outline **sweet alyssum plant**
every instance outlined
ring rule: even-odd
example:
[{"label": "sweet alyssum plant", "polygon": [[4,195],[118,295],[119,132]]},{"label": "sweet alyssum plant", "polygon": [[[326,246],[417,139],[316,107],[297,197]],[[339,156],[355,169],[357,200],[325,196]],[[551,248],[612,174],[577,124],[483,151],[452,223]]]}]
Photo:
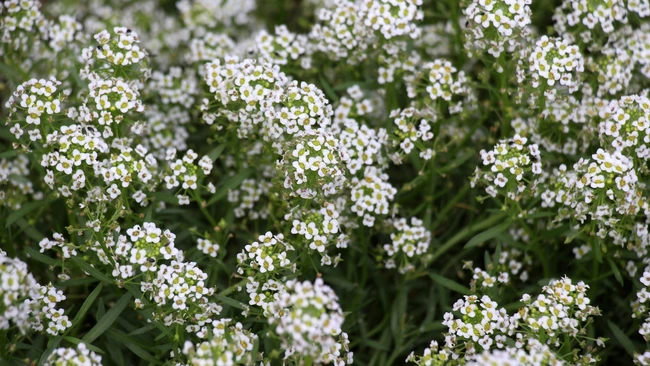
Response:
[{"label": "sweet alyssum plant", "polygon": [[64,1],[1,0],[0,11],[0,360],[8,364],[71,365],[171,364],[176,365],[523,365],[650,364],[650,254],[648,186],[650,150],[650,2],[646,0],[323,0],[281,1],[227,0]]}]

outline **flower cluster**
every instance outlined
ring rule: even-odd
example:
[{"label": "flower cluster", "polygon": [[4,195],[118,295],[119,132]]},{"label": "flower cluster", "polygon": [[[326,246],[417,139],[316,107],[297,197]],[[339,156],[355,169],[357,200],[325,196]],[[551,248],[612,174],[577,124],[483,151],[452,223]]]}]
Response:
[{"label": "flower cluster", "polygon": [[532,84],[535,88],[539,87],[545,90],[545,95],[551,100],[555,99],[556,89],[547,89],[547,87],[553,87],[558,81],[561,86],[567,87],[570,93],[576,91],[579,86],[578,74],[584,71],[584,60],[579,48],[575,45],[571,45],[567,40],[560,38],[550,38],[547,36],[542,36],[536,43],[528,59],[529,67],[529,71],[532,75]]},{"label": "flower cluster", "polygon": [[[344,248],[347,246],[347,236],[341,232],[340,221],[340,214],[335,204],[326,202],[319,210],[302,210],[298,208],[294,208],[291,212],[285,215],[284,219],[292,222],[291,234],[301,237],[305,247],[317,252],[321,255],[321,264],[326,265],[332,264],[331,258],[328,254],[331,247]],[[334,265],[339,261],[336,258]]]},{"label": "flower cluster", "polygon": [[325,197],[338,193],[343,187],[345,180],[345,163],[348,158],[341,149],[339,141],[329,134],[325,133],[321,130],[310,132],[304,132],[297,134],[291,142],[286,146],[283,158],[277,162],[277,169],[279,174],[285,177],[283,186],[292,195],[308,199]]},{"label": "flower cluster", "polygon": [[515,318],[523,323],[535,333],[541,333],[546,335],[548,344],[557,344],[559,337],[566,335],[576,337],[583,333],[583,328],[594,316],[600,316],[600,310],[590,304],[590,300],[586,295],[589,286],[580,281],[574,285],[570,278],[565,277],[559,280],[553,280],[542,289],[542,293],[535,298],[525,294],[521,301],[527,306],[516,313]]},{"label": "flower cluster", "polygon": [[388,181],[388,175],[374,166],[364,168],[364,173],[362,178],[353,177],[351,181],[351,199],[353,203],[351,207],[352,212],[358,216],[363,218],[363,225],[371,227],[373,226],[377,217],[388,215],[390,203],[394,198],[397,191]]},{"label": "flower cluster", "polygon": [[636,95],[631,95],[610,102],[609,104],[599,115],[604,119],[599,125],[599,133],[601,137],[606,142],[602,145],[609,144],[615,150],[633,158],[634,162],[643,167],[642,163],[650,158],[650,150],[647,144],[650,143],[650,135],[648,135],[650,112],[650,101],[647,97]]},{"label": "flower cluster", "polygon": [[201,238],[197,239],[197,249],[207,255],[214,258],[217,257],[220,247],[221,246],[217,243],[213,243],[209,240]]},{"label": "flower cluster", "polygon": [[398,268],[401,274],[415,269],[413,262],[419,260],[427,252],[431,239],[431,233],[423,227],[423,221],[415,217],[412,217],[410,226],[406,219],[402,218],[390,220],[394,230],[390,235],[391,243],[382,246],[389,258],[385,261],[386,268]]},{"label": "flower cluster", "polygon": [[[137,33],[125,27],[114,27],[112,31],[104,30],[93,36],[98,44],[96,47],[89,47],[83,50],[82,57],[88,64],[104,62],[110,64],[111,70],[113,66],[122,67],[139,63],[147,57],[147,53],[137,45],[140,41]],[[94,67],[99,67],[99,65],[94,65]]]},{"label": "flower cluster", "polygon": [[25,263],[17,259],[9,258],[5,252],[0,251],[0,329],[6,330],[13,326],[17,327],[23,335],[33,327],[37,327],[38,323],[33,323],[34,319],[30,316],[32,312],[40,310],[35,302],[28,299],[34,299],[40,297],[40,286],[29,272]]},{"label": "flower cluster", "polygon": [[[443,323],[449,330],[444,346],[441,350],[435,340],[424,352],[423,356],[409,355],[407,361],[422,365],[441,365],[451,361],[455,364],[467,364],[477,365],[493,361],[503,362],[509,361],[524,365],[548,364],[563,364],[564,351],[559,349],[561,335],[565,335],[565,347],[572,347],[571,342],[566,339],[588,339],[583,327],[593,321],[592,317],[600,315],[600,310],[596,307],[589,305],[590,301],[586,295],[587,285],[580,281],[574,285],[570,279],[566,277],[560,280],[553,280],[542,288],[542,293],[535,297],[525,294],[521,300],[525,306],[513,315],[509,314],[488,296],[467,295],[457,301],[451,309],[456,313],[445,313]],[[598,361],[591,353],[596,347],[586,347],[585,342],[578,342],[578,346],[572,350],[574,364],[586,365]],[[605,339],[597,338],[597,345],[602,346]],[[587,351],[580,356],[581,349]]]},{"label": "flower cluster", "polygon": [[332,289],[324,283],[322,279],[317,279],[312,283],[308,281],[302,282],[294,280],[287,282],[285,288],[270,305],[270,311],[272,315],[269,319],[270,324],[275,325],[275,330],[282,340],[286,351],[286,355],[297,354],[312,357],[314,362],[321,363],[352,364],[352,353],[348,351],[347,333],[342,332],[343,314],[338,302],[338,298]]},{"label": "flower cluster", "polygon": [[422,20],[424,16],[422,11],[417,7],[422,5],[422,0],[408,0],[402,1],[380,0],[364,0],[362,6],[364,10],[364,24],[374,30],[378,30],[387,40],[397,36],[408,35],[413,38],[419,38],[419,30],[413,21]]},{"label": "flower cluster", "polygon": [[207,341],[201,343],[195,344],[190,341],[186,341],[183,348],[183,352],[188,358],[188,365],[197,366],[206,366],[248,364],[252,363],[254,359],[253,350],[255,343],[259,342],[258,337],[249,331],[244,329],[241,323],[231,325],[231,319],[226,318],[213,322],[212,337]]},{"label": "flower cluster", "polygon": [[[5,106],[10,112],[6,122],[10,127],[10,132],[19,140],[26,131],[30,141],[37,141],[41,142],[43,139],[43,132],[47,133],[49,129],[41,125],[41,123],[51,125],[53,124],[55,115],[61,112],[61,102],[70,91],[57,91],[62,82],[52,77],[48,80],[42,79],[32,79],[18,86],[6,103]],[[14,125],[9,125],[14,121]]]},{"label": "flower cluster", "polygon": [[52,353],[48,357],[45,361],[43,365],[50,366],[85,365],[90,366],[98,366],[102,365],[102,356],[88,349],[85,343],[80,343],[74,348],[67,348],[63,347],[54,349]]},{"label": "flower cluster", "polygon": [[398,144],[401,151],[408,155],[416,147],[420,152],[420,157],[426,160],[430,160],[434,157],[435,151],[432,146],[434,135],[432,131],[432,124],[435,120],[429,121],[430,118],[422,116],[422,111],[414,108],[408,108],[401,110],[393,110],[390,115],[390,118],[394,118],[394,123],[397,128],[394,132],[396,139],[395,143]]},{"label": "flower cluster", "polygon": [[[169,150],[166,158],[169,162],[169,172],[164,175],[165,185],[167,189],[181,188],[185,193],[189,190],[197,190],[203,179],[202,178],[209,175],[213,168],[213,162],[208,156],[204,156],[196,162],[198,155],[191,149],[187,151],[182,159],[177,159],[175,149]],[[189,204],[189,196],[178,194],[179,204]]]},{"label": "flower cluster", "polygon": [[245,246],[244,250],[236,256],[239,265],[237,270],[240,275],[249,274],[247,286],[245,287],[250,299],[249,304],[263,307],[266,311],[269,302],[273,301],[273,293],[278,291],[284,287],[278,280],[282,279],[285,272],[295,272],[296,266],[289,258],[290,252],[294,251],[294,247],[284,241],[284,236],[280,234],[275,235],[269,232],[259,236],[257,241]]},{"label": "flower cluster", "polygon": [[497,58],[504,52],[512,53],[518,45],[521,37],[527,37],[532,14],[530,7],[532,0],[472,0],[468,7],[462,10],[468,20],[466,24],[467,30],[466,35],[469,41],[466,45],[470,52],[475,51],[480,52],[486,49],[488,53]]},{"label": "flower cluster", "polygon": [[540,152],[536,144],[527,145],[527,138],[516,135],[510,140],[501,140],[491,151],[481,150],[480,154],[484,166],[489,167],[489,172],[477,168],[472,181],[472,185],[479,181],[487,183],[486,192],[493,197],[501,194],[515,201],[520,201],[527,191],[535,188],[535,176],[542,174],[542,165],[540,159]]}]

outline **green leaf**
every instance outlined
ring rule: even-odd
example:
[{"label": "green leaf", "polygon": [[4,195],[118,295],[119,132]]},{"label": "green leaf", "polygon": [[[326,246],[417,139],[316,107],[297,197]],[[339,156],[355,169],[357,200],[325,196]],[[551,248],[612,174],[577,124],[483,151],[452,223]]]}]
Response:
[{"label": "green leaf", "polygon": [[333,89],[332,87],[323,76],[321,73],[319,76],[320,83],[323,90],[329,99],[332,103],[340,101],[336,93]]},{"label": "green leaf", "polygon": [[430,273],[429,276],[430,278],[440,285],[453,291],[466,295],[472,294],[471,290],[465,286],[462,285],[452,280],[437,274]]},{"label": "green leaf", "polygon": [[208,153],[207,155],[213,162],[217,160],[221,155],[225,149],[226,148],[226,144],[220,144],[209,152]]},{"label": "green leaf", "polygon": [[615,278],[621,285],[622,286],[624,285],[624,281],[620,271],[613,259],[609,256],[606,256],[607,261],[611,268]]},{"label": "green leaf", "polygon": [[614,335],[614,336],[625,350],[627,351],[629,355],[633,357],[637,352],[632,342],[626,334],[615,324],[608,319],[608,324],[610,329]]},{"label": "green leaf", "polygon": [[60,264],[60,261],[45,255],[34,249],[30,247],[25,247],[25,253],[31,258],[37,261],[45,264],[49,266],[56,266]]},{"label": "green leaf", "polygon": [[208,201],[207,204],[209,206],[220,200],[226,196],[229,190],[236,188],[242,183],[244,179],[248,178],[252,171],[252,169],[245,169],[237,174],[228,178]]},{"label": "green leaf", "polygon": [[407,291],[404,286],[400,286],[397,294],[393,303],[390,320],[390,326],[391,332],[395,341],[396,345],[401,345],[403,336],[402,324],[406,313],[407,305]]},{"label": "green leaf", "polygon": [[70,260],[72,262],[80,268],[91,276],[101,281],[113,284],[114,280],[110,278],[84,261],[81,257],[71,257]]},{"label": "green leaf", "polygon": [[72,321],[73,326],[66,331],[67,334],[71,329],[80,325],[86,313],[92,305],[100,293],[103,287],[103,283],[100,282],[99,284],[88,296],[77,313]]},{"label": "green leaf", "polygon": [[511,226],[511,222],[509,219],[504,222],[494,227],[488,229],[476,235],[470,239],[464,248],[466,249],[474,247],[484,242],[494,238],[506,230]]},{"label": "green leaf", "polygon": [[241,310],[241,309],[245,309],[242,303],[236,300],[227,297],[222,295],[216,294],[218,295],[214,295],[215,298],[225,304]]},{"label": "green leaf", "polygon": [[0,159],[5,158],[9,158],[15,156],[20,155],[22,152],[18,150],[7,150],[7,151],[0,153]]},{"label": "green leaf", "polygon": [[67,341],[77,345],[80,343],[84,343],[88,349],[92,351],[97,353],[104,354],[103,350],[91,344],[83,342],[83,341],[77,338],[69,336],[64,336],[63,338]]},{"label": "green leaf", "polygon": [[62,336],[58,336],[57,338],[51,339],[47,349],[43,353],[40,358],[38,364],[39,366],[43,366],[47,360],[47,359],[52,352],[56,349],[62,340],[63,338]]},{"label": "green leaf", "polygon": [[85,343],[91,343],[105,332],[117,319],[120,315],[126,308],[132,298],[132,294],[129,292],[127,292],[118,300],[114,307],[112,307],[82,339]]},{"label": "green leaf", "polygon": [[21,208],[11,214],[7,219],[5,226],[7,228],[19,219],[22,218],[31,212],[36,210],[42,207],[50,204],[54,200],[51,198],[47,198],[49,199],[35,201],[24,204]]}]

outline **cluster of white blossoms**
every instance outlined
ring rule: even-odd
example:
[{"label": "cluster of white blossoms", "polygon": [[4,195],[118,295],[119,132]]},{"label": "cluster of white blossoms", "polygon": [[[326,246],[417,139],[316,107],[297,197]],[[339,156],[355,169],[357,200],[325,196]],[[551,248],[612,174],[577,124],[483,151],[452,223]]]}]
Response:
[{"label": "cluster of white blossoms", "polygon": [[186,57],[187,63],[197,63],[203,61],[207,62],[217,59],[224,58],[227,54],[232,54],[235,47],[235,43],[231,38],[224,34],[211,32],[207,32],[199,38],[192,38],[189,45],[189,51]]},{"label": "cluster of white blossoms", "polygon": [[102,366],[102,357],[88,348],[85,343],[82,342],[77,344],[75,348],[70,348],[62,347],[54,349],[52,352],[44,362],[44,365],[49,366],[69,366],[76,365],[93,366]]},{"label": "cluster of white blossoms", "polygon": [[298,35],[292,32],[284,25],[280,25],[275,28],[275,34],[271,35],[267,31],[263,30],[258,33],[256,37],[255,49],[259,54],[260,58],[278,65],[285,65],[292,61],[300,59],[302,67],[306,69],[309,68],[310,57],[300,57],[305,54],[308,41],[307,35]]},{"label": "cluster of white blossoms", "polygon": [[333,7],[321,8],[315,13],[319,22],[314,25],[309,35],[310,40],[313,42],[314,52],[320,52],[325,54],[329,58],[335,60],[345,59],[349,62],[357,63],[366,58],[367,56],[365,52],[370,46],[373,40],[371,28],[364,25],[361,15],[363,10],[363,5],[353,1],[347,0],[335,0]]},{"label": "cluster of white blossoms", "polygon": [[269,303],[274,300],[272,294],[282,289],[284,286],[281,282],[286,274],[295,272],[296,268],[296,264],[291,262],[289,258],[290,253],[295,250],[292,245],[284,241],[284,236],[280,234],[275,235],[270,232],[259,236],[257,241],[245,246],[244,250],[237,255],[238,266],[237,271],[240,275],[248,274],[246,289],[250,299],[249,305],[262,307],[266,314]]},{"label": "cluster of white blossoms", "polygon": [[[418,356],[411,352],[406,362],[413,362],[420,366],[442,365],[447,363],[481,365],[485,362],[503,362],[498,364],[508,364],[535,365],[542,364],[559,365],[564,364],[560,343],[564,334],[577,339],[590,339],[584,331],[584,327],[593,321],[592,317],[600,315],[600,310],[590,304],[590,300],[585,294],[589,287],[581,281],[574,285],[571,279],[566,277],[560,280],[553,280],[542,288],[542,293],[536,297],[524,293],[521,302],[525,305],[511,316],[487,295],[466,295],[452,306],[453,313],[445,313],[443,325],[449,328],[442,350],[435,340],[424,352],[423,356]],[[598,347],[604,345],[604,339],[598,337],[596,346],[581,344],[580,348],[574,350],[574,364],[586,365],[598,361],[591,353]],[[579,354],[581,348],[585,353]]]},{"label": "cluster of white blossoms", "polygon": [[255,356],[253,353],[255,343],[259,342],[258,336],[243,328],[242,324],[239,322],[231,326],[232,320],[227,318],[213,321],[212,336],[208,341],[195,344],[190,341],[186,341],[183,348],[183,352],[188,358],[188,365],[195,366],[214,366],[223,365],[252,364]]},{"label": "cluster of white blossoms", "polygon": [[552,208],[554,201],[564,206],[559,209],[558,220],[571,219],[583,225],[588,219],[597,225],[593,230],[596,236],[602,239],[610,237],[614,244],[624,245],[627,239],[627,235],[618,231],[620,217],[636,214],[640,211],[648,209],[648,204],[642,196],[636,171],[631,160],[627,157],[618,152],[609,153],[601,148],[589,159],[581,158],[573,167],[573,171],[567,171],[566,166],[562,165],[554,178],[559,189],[549,189],[542,193],[542,199]]},{"label": "cluster of white blossoms", "polygon": [[104,30],[95,35],[93,35],[99,46],[94,47],[89,47],[83,50],[82,57],[86,62],[102,69],[95,63],[104,62],[116,66],[127,66],[139,63],[147,57],[147,53],[137,45],[140,41],[137,33],[125,27],[114,27],[112,31]]},{"label": "cluster of white blossoms", "polygon": [[600,112],[600,117],[604,119],[599,125],[598,131],[601,137],[604,141],[604,145],[609,144],[614,150],[630,156],[639,166],[643,166],[642,162],[650,159],[650,136],[647,131],[650,126],[650,99],[644,96],[636,95],[622,97],[621,99],[610,101],[609,105]]},{"label": "cluster of white blossoms", "polygon": [[181,18],[186,27],[194,31],[199,34],[203,33],[206,29],[214,29],[224,25],[228,26],[243,25],[251,22],[250,13],[256,8],[256,4],[254,0],[226,0],[217,2],[210,0],[181,0],[176,2],[176,6],[180,13]]},{"label": "cluster of white blossoms", "polygon": [[211,257],[216,258],[219,252],[220,246],[218,243],[214,243],[207,239],[199,238],[197,240],[197,249],[204,253],[205,254],[210,256]]},{"label": "cluster of white blossoms", "polygon": [[384,244],[383,248],[389,258],[385,262],[386,268],[398,268],[401,273],[406,273],[415,269],[415,264],[413,263],[423,259],[422,257],[428,250],[431,239],[431,233],[423,227],[423,221],[416,217],[412,217],[410,226],[405,218],[389,220],[389,223],[394,227],[390,235],[391,243]]},{"label": "cluster of white blossoms", "polygon": [[0,250],[0,329],[6,330],[13,326],[17,327],[23,335],[34,326],[38,326],[38,322],[35,323],[31,312],[39,310],[39,305],[32,300],[40,297],[40,286],[36,281],[31,273],[27,270],[27,264],[17,259],[9,258],[5,252]]},{"label": "cluster of white blossoms", "polygon": [[66,45],[70,44],[78,38],[84,37],[80,34],[83,28],[82,24],[73,17],[69,15],[62,15],[48,28],[49,46],[56,52],[62,51]]},{"label": "cluster of white blossoms", "polygon": [[411,108],[393,110],[389,116],[394,122],[397,128],[394,132],[396,139],[395,144],[399,143],[399,149],[408,155],[416,147],[420,152],[419,156],[425,160],[429,160],[433,158],[435,154],[432,144],[434,136],[432,129],[432,123],[437,120],[429,118],[433,116],[423,116],[422,111],[411,107]]},{"label": "cluster of white blossoms", "polygon": [[[632,308],[634,311],[633,318],[641,319],[643,322],[639,328],[638,333],[643,337],[646,342],[650,342],[650,315],[649,311],[650,307],[646,306],[650,298],[650,267],[647,265],[639,279],[641,285],[641,289],[637,291],[635,300],[631,304]],[[650,365],[650,351],[646,351],[641,355],[636,355],[635,363],[642,365]]]},{"label": "cluster of white blossoms", "polygon": [[413,22],[422,20],[424,16],[423,12],[418,7],[422,5],[423,0],[363,0],[362,6],[363,12],[364,24],[376,31],[378,30],[384,38],[389,39],[398,36],[407,35],[414,39],[419,37],[420,30]]},{"label": "cluster of white blossoms", "polygon": [[502,140],[490,151],[481,150],[480,155],[484,166],[489,167],[489,172],[477,168],[471,182],[473,187],[479,180],[487,184],[486,191],[491,197],[496,197],[499,193],[515,201],[519,201],[527,191],[534,189],[535,177],[542,174],[542,165],[540,159],[540,152],[536,144],[527,145],[528,139],[515,134],[512,139]]},{"label": "cluster of white blossoms", "polygon": [[235,217],[239,218],[247,216],[253,219],[264,218],[268,217],[269,212],[268,207],[263,206],[261,207],[255,205],[261,200],[263,196],[267,197],[273,185],[270,181],[263,179],[258,180],[252,179],[245,179],[238,189],[229,190],[228,195],[228,201],[232,203],[239,203],[234,209]]},{"label": "cluster of white blossoms", "polygon": [[341,331],[344,319],[343,313],[338,303],[338,298],[332,289],[324,283],[322,279],[318,278],[313,282],[292,280],[287,282],[284,289],[269,306],[270,315],[269,323],[275,326],[275,331],[282,340],[286,356],[297,354],[312,357],[315,363],[352,364],[352,354],[348,349],[347,334]]},{"label": "cluster of white blossoms", "polygon": [[598,37],[600,32],[606,34],[610,34],[615,31],[617,26],[628,23],[628,14],[633,13],[642,18],[646,17],[650,15],[650,3],[645,0],[640,1],[636,0],[629,1],[619,0],[604,1],[602,0],[595,1],[581,0],[564,0],[560,6],[556,8],[555,16],[553,17],[555,30],[563,36],[570,35],[572,30],[575,30],[581,41],[587,43],[593,42]]},{"label": "cluster of white blossoms", "polygon": [[[199,186],[202,182],[204,177],[209,175],[213,168],[213,162],[208,156],[204,156],[197,161],[198,155],[191,149],[187,150],[182,159],[176,158],[176,149],[169,149],[166,158],[169,163],[168,172],[163,177],[167,189],[179,188],[183,192],[197,190]],[[177,197],[180,205],[186,205],[190,203],[189,196],[182,194],[178,194]]]},{"label": "cluster of white blossoms", "polygon": [[466,26],[467,30],[466,35],[468,41],[465,46],[471,53],[486,51],[497,59],[505,51],[509,53],[513,52],[520,43],[520,39],[528,35],[528,27],[531,23],[532,12],[530,8],[531,0],[474,0],[462,11],[467,19]]},{"label": "cluster of white blossoms", "polygon": [[8,45],[15,50],[26,51],[31,45],[29,44],[32,40],[30,36],[35,33],[45,34],[47,31],[47,23],[40,9],[41,2],[34,0],[5,0],[0,3],[0,27],[1,35],[0,42]]},{"label": "cluster of white blossoms", "polygon": [[[298,236],[301,239],[295,242],[297,247],[302,250],[301,242],[309,250],[318,252],[321,256],[321,265],[332,265],[332,259],[329,254],[331,248],[347,248],[347,237],[342,231],[339,220],[343,219],[334,203],[324,202],[319,210],[304,210],[297,207],[293,208],[289,213],[284,216],[285,221],[292,223],[291,234]],[[334,266],[340,261],[340,255],[334,259]]]},{"label": "cluster of white blossoms", "polygon": [[229,125],[235,122],[239,137],[244,138],[253,132],[255,126],[275,115],[275,105],[281,102],[287,82],[286,76],[280,71],[279,67],[266,62],[259,63],[251,59],[246,59],[240,62],[238,57],[232,56],[226,56],[225,61],[217,59],[205,65],[204,79],[214,97],[224,107],[213,113],[207,110],[208,99],[204,100],[204,112],[203,119],[209,124],[214,124],[217,118],[225,118]]},{"label": "cluster of white blossoms", "polygon": [[346,89],[349,97],[343,96],[335,107],[331,133],[338,137],[342,149],[349,158],[346,163],[348,172],[353,175],[362,170],[363,167],[375,165],[383,166],[387,163],[384,149],[388,141],[388,135],[385,128],[373,128],[363,123],[363,119],[371,117],[375,107],[370,99],[364,99],[364,95],[359,86],[355,85]]},{"label": "cluster of white blossoms", "polygon": [[299,132],[310,132],[330,125],[333,112],[332,107],[322,91],[312,84],[304,82],[291,81],[287,86],[281,101],[280,109],[273,115],[272,113],[267,117],[275,117],[275,122],[269,132],[272,139],[279,138],[281,131],[291,136]]},{"label": "cluster of white blossoms", "polygon": [[140,113],[144,111],[144,106],[141,100],[139,92],[135,85],[119,78],[103,79],[97,76],[92,78],[88,87],[89,89],[87,99],[83,106],[78,110],[79,114],[77,120],[82,123],[101,126],[100,130],[105,138],[113,137],[114,133],[111,124],[120,124],[130,112],[135,112]]},{"label": "cluster of white blossoms", "polygon": [[64,310],[56,307],[57,303],[61,302],[66,299],[66,297],[61,290],[59,290],[51,284],[46,285],[48,286],[40,286],[39,292],[39,296],[34,298],[41,310],[35,314],[39,319],[36,324],[31,325],[36,330],[41,330],[43,326],[39,325],[41,321],[46,322],[46,332],[52,335],[59,335],[72,326],[72,322],[69,320],[67,315],[64,315]]},{"label": "cluster of white blossoms", "polygon": [[567,87],[570,93],[577,91],[580,85],[578,74],[584,72],[584,59],[577,45],[571,45],[567,40],[560,38],[550,38],[547,36],[542,36],[536,43],[528,59],[528,67],[529,71],[532,75],[532,86],[536,88],[540,87],[544,90],[548,99],[553,100],[556,94],[556,89],[552,88],[558,83],[562,86]]},{"label": "cluster of white blossoms", "polygon": [[363,226],[373,227],[376,218],[386,216],[389,212],[390,203],[394,198],[397,191],[388,181],[388,175],[372,165],[364,169],[364,173],[362,178],[353,177],[351,181],[351,189],[350,198],[353,202],[351,208],[352,212],[358,216],[363,218]]},{"label": "cluster of white blossoms", "polygon": [[343,188],[345,180],[345,163],[348,158],[343,152],[337,139],[321,130],[298,133],[286,147],[284,156],[277,163],[277,169],[281,176],[285,177],[283,187],[292,195],[308,199],[327,197],[337,193]]},{"label": "cluster of white blossoms", "polygon": [[163,104],[175,104],[183,106],[185,108],[190,108],[194,105],[195,97],[199,91],[197,81],[193,73],[185,72],[179,67],[171,67],[167,74],[157,71],[152,73],[150,82],[148,88],[158,93]]},{"label": "cluster of white blossoms", "polygon": [[53,118],[55,115],[61,112],[61,102],[70,91],[65,90],[57,92],[61,82],[53,77],[47,80],[43,79],[31,79],[18,86],[14,92],[7,101],[5,106],[9,111],[8,121],[15,116],[19,121],[10,127],[10,132],[19,140],[26,131],[30,141],[43,141],[42,131],[48,131],[40,123],[52,124]]},{"label": "cluster of white blossoms", "polygon": [[517,347],[507,346],[502,349],[485,350],[473,361],[467,362],[467,366],[497,365],[509,365],[532,366],[542,365],[557,366],[564,365],[565,363],[558,354],[552,351],[548,345],[542,343],[535,339],[529,339],[523,347]]},{"label": "cluster of white blossoms", "polygon": [[556,344],[562,336],[567,335],[575,337],[582,332],[584,326],[591,317],[600,315],[600,310],[590,304],[590,300],[585,293],[590,287],[581,281],[575,284],[571,279],[565,277],[559,280],[553,280],[542,289],[542,293],[535,297],[525,294],[521,300],[526,306],[513,316],[536,334],[544,334],[547,345]]},{"label": "cluster of white blossoms", "polygon": [[443,59],[439,59],[432,62],[423,64],[424,76],[427,81],[426,91],[433,102],[440,98],[448,102],[456,95],[468,94],[468,89],[466,85],[467,82],[464,71],[459,71],[448,61]]}]

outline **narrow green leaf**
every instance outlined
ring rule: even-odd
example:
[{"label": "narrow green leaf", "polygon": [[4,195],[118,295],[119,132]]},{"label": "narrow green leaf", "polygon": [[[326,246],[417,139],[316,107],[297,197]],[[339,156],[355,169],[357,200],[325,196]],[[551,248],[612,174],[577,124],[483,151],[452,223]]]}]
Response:
[{"label": "narrow green leaf", "polygon": [[208,200],[207,205],[209,206],[220,200],[226,196],[229,190],[236,188],[251,174],[252,170],[250,169],[246,169],[228,178],[216,191],[214,195]]},{"label": "narrow green leaf", "polygon": [[624,285],[624,281],[620,271],[616,264],[610,256],[606,256],[607,261],[611,268],[615,278],[620,284],[622,286]]},{"label": "narrow green leaf", "polygon": [[50,204],[53,199],[51,198],[47,198],[49,199],[34,201],[24,204],[21,208],[14,212],[8,217],[6,222],[5,227],[9,227],[11,225],[19,219],[22,218],[31,212],[36,210],[42,207]]},{"label": "narrow green leaf", "polygon": [[93,277],[82,277],[84,278],[79,278],[67,280],[59,283],[58,282],[57,287],[62,288],[69,287],[73,287],[87,285],[96,282],[100,281],[99,280]]},{"label": "narrow green leaf", "polygon": [[608,320],[608,324],[610,329],[614,335],[614,336],[625,350],[627,351],[630,356],[634,356],[637,352],[632,342],[629,338],[617,325],[612,322]]},{"label": "narrow green leaf", "polygon": [[215,298],[220,301],[227,305],[231,306],[238,309],[244,309],[244,307],[242,303],[236,300],[227,297],[222,295],[216,294],[218,295],[214,295]]},{"label": "narrow green leaf", "polygon": [[77,338],[69,336],[64,336],[63,338],[67,341],[77,345],[80,343],[84,343],[88,349],[92,351],[97,353],[104,354],[103,350],[91,344],[83,342],[83,341]]},{"label": "narrow green leaf", "polygon": [[318,76],[323,90],[329,99],[332,103],[340,101],[336,93],[333,89],[329,82],[324,78],[322,74]]},{"label": "narrow green leaf", "polygon": [[49,266],[56,266],[60,264],[60,261],[45,255],[34,249],[30,247],[25,247],[25,253],[31,258],[37,261],[45,264]]},{"label": "narrow green leaf", "polygon": [[429,276],[430,278],[440,285],[453,291],[466,295],[472,294],[469,288],[458,283],[452,280],[437,274],[430,273]]},{"label": "narrow green leaf", "polygon": [[85,343],[91,343],[105,332],[116,320],[119,316],[125,309],[129,303],[132,297],[132,293],[127,292],[118,300],[114,307],[112,307],[82,339]]},{"label": "narrow green leaf", "polygon": [[217,160],[221,155],[225,149],[226,148],[226,144],[220,144],[209,152],[208,153],[207,155],[213,162]]},{"label": "narrow green leaf", "polygon": [[404,286],[401,286],[399,289],[392,306],[391,313],[390,323],[390,327],[393,337],[395,340],[396,345],[401,345],[403,336],[402,324],[404,316],[406,313],[407,304],[407,300],[406,296],[407,292]]},{"label": "narrow green leaf", "polygon": [[63,338],[62,336],[58,336],[50,341],[48,348],[43,353],[40,358],[38,364],[39,366],[43,366],[52,352],[56,349],[62,340]]},{"label": "narrow green leaf", "polygon": [[366,339],[363,341],[363,345],[367,346],[374,349],[382,351],[389,351],[391,350],[390,347],[387,347],[380,343],[376,341],[370,339]]},{"label": "narrow green leaf", "polygon": [[125,342],[126,347],[128,348],[135,354],[142,359],[151,363],[152,364],[160,365],[162,363],[158,360],[148,352],[133,343]]},{"label": "narrow green leaf", "polygon": [[18,150],[7,150],[7,151],[0,153],[0,159],[13,157],[14,156],[20,155],[22,152]]},{"label": "narrow green leaf", "polygon": [[71,257],[70,260],[72,262],[80,268],[91,276],[101,281],[113,284],[114,280],[110,278],[84,261],[81,257]]},{"label": "narrow green leaf", "polygon": [[511,224],[511,220],[506,220],[506,221],[494,227],[488,229],[476,235],[470,239],[464,248],[466,249],[474,247],[484,242],[494,238],[509,228]]},{"label": "narrow green leaf", "polygon": [[[84,302],[72,321],[73,328],[79,326],[83,320],[86,313],[92,305],[100,293],[103,287],[103,283],[100,282],[98,286],[91,292]],[[70,327],[66,333],[72,329]]]}]

